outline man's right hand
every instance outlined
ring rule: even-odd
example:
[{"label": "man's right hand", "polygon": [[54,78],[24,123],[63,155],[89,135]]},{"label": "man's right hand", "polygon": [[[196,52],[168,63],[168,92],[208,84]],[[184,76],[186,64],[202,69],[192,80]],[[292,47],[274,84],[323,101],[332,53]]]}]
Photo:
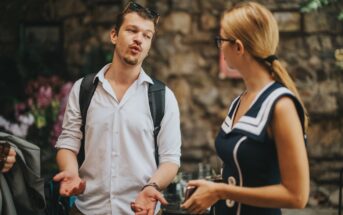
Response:
[{"label": "man's right hand", "polygon": [[60,189],[59,191],[61,196],[65,196],[78,195],[83,193],[85,189],[86,185],[86,182],[79,177],[78,174],[73,174],[72,172],[65,170],[61,172],[54,176],[53,180],[57,182],[60,182]]}]

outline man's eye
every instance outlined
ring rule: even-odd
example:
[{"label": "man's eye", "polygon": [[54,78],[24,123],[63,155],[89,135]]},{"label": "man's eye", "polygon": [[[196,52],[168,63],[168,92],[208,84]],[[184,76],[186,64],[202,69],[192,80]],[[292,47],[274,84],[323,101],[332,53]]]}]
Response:
[{"label": "man's eye", "polygon": [[152,37],[152,36],[148,34],[144,34],[144,37],[148,39],[151,39]]}]

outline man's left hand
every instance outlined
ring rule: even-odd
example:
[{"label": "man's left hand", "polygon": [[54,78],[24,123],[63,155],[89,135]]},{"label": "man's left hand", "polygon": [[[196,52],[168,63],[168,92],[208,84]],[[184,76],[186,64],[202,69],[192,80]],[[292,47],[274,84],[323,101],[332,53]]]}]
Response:
[{"label": "man's left hand", "polygon": [[139,193],[133,205],[133,209],[135,210],[135,215],[154,215],[155,208],[158,200],[160,203],[164,205],[168,203],[161,193],[152,186],[147,186]]}]

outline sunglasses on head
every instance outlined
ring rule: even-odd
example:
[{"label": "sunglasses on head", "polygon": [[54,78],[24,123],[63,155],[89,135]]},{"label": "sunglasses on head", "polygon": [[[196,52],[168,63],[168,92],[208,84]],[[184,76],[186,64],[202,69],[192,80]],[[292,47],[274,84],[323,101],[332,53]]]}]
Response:
[{"label": "sunglasses on head", "polygon": [[129,11],[141,12],[142,11],[151,19],[153,20],[155,24],[157,24],[159,20],[160,15],[155,11],[151,9],[144,7],[139,4],[132,1],[130,1],[125,8],[122,13],[124,14],[125,13]]}]

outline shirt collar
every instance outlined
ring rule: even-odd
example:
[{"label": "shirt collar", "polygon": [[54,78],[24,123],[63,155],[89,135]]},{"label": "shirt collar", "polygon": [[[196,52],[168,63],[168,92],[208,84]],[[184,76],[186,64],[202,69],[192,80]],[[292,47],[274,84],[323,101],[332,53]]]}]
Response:
[{"label": "shirt collar", "polygon": [[[145,82],[149,82],[147,83],[153,84],[153,80],[147,75],[143,69],[142,67],[138,77],[137,82],[139,84],[143,84]],[[110,62],[109,64],[105,65],[97,74],[94,78],[93,83],[97,77],[100,80],[98,81],[104,82],[105,78],[104,76],[106,71],[107,71],[111,64]]]}]

